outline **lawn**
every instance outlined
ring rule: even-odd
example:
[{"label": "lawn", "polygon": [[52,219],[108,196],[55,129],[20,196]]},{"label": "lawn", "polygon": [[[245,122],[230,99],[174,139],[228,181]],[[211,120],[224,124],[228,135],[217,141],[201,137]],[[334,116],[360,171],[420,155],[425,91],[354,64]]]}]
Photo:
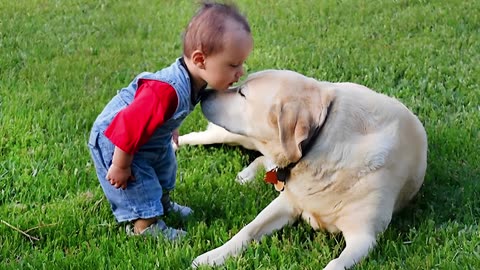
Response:
[{"label": "lawn", "polygon": [[[168,65],[181,54],[181,33],[196,7],[193,1],[21,0],[0,2],[0,269],[187,269],[196,256],[225,242],[256,216],[277,194],[272,187],[262,182],[262,175],[248,185],[239,185],[234,180],[235,176],[252,158],[252,153],[230,146],[184,147],[178,153],[178,180],[173,200],[192,207],[196,214],[186,222],[169,216],[169,224],[184,228],[189,232],[184,241],[171,243],[164,240],[126,236],[123,226],[116,224],[96,178],[86,144],[93,120],[117,90],[128,84],[135,75],[143,71],[155,71]],[[428,167],[424,185],[415,200],[403,211],[394,217],[390,226],[378,240],[378,246],[354,269],[480,269],[480,2],[472,0],[399,1],[268,0],[264,1],[240,0],[237,5],[248,15],[256,47],[247,62],[247,73],[271,68],[290,69],[321,80],[356,82],[399,99],[417,115],[426,128],[429,140]],[[320,269],[340,253],[344,246],[342,237],[314,231],[305,223],[300,222],[251,245],[241,256],[229,259],[223,269]],[[206,122],[198,107],[181,126],[181,133],[204,129]]]}]

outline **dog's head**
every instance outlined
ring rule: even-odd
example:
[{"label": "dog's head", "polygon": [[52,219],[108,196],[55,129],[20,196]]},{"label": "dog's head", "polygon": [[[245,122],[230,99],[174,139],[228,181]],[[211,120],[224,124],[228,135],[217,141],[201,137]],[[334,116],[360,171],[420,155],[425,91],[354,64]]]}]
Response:
[{"label": "dog's head", "polygon": [[292,71],[280,70],[268,70],[251,74],[242,85],[223,92],[217,91],[212,91],[207,94],[202,101],[202,110],[207,119],[231,132],[249,137],[259,142],[260,150],[263,154],[272,158],[280,167],[298,161],[302,156],[302,144],[308,141],[315,131],[323,124],[328,112],[328,107],[334,98],[333,92],[325,89],[321,89],[321,84],[317,81]]}]

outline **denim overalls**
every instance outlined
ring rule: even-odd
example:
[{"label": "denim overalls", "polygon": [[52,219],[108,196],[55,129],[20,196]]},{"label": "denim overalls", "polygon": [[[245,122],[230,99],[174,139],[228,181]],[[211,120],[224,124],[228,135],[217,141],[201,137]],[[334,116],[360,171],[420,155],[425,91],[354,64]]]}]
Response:
[{"label": "denim overalls", "polygon": [[[128,87],[121,89],[118,93],[107,105],[94,122],[88,143],[98,178],[106,197],[110,203],[112,211],[118,222],[130,221],[141,218],[145,219],[163,215],[164,212],[161,201],[163,190],[168,191],[172,190],[175,186],[177,164],[171,142],[173,129],[178,128],[187,115],[194,109],[195,104],[192,104],[191,93],[191,86],[189,74],[179,57],[171,66],[154,73],[145,72],[140,74],[132,81]],[[177,94],[179,104],[173,116],[157,129],[148,142],[141,146],[134,156],[131,168],[136,181],[129,181],[126,190],[112,186],[106,178],[107,171],[111,164],[115,147],[108,138],[104,136],[104,132],[118,112],[125,108],[133,101],[137,88],[139,79],[145,79],[156,80],[168,83],[174,88]]]}]

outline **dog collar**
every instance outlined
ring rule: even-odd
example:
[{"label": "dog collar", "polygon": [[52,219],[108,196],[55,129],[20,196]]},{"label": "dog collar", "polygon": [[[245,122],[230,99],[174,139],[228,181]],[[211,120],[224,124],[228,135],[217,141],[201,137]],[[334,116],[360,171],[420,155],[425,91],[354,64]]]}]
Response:
[{"label": "dog collar", "polygon": [[291,173],[290,172],[290,168],[279,168],[277,167],[269,171],[267,171],[264,180],[268,183],[269,183],[273,184],[275,188],[278,192],[282,192],[284,189],[285,183],[287,178],[287,174]]},{"label": "dog collar", "polygon": [[280,168],[281,167],[276,167],[271,170],[266,172],[264,179],[265,182],[273,184],[276,190],[280,192],[284,191],[285,185],[288,178],[290,174],[291,169],[295,167],[302,158],[307,155],[308,152],[311,148],[311,144],[319,134],[320,128],[317,129],[309,141],[306,145],[305,150],[302,146],[302,153],[304,153],[300,159],[297,162],[291,163],[286,167]]},{"label": "dog collar", "polygon": [[330,114],[330,110],[332,106],[333,101],[327,108],[327,115],[322,125],[316,128],[309,140],[304,142],[301,147],[303,155],[297,162],[291,163],[286,167],[282,168],[276,167],[271,170],[266,172],[264,179],[265,182],[273,184],[276,190],[280,192],[284,191],[286,183],[286,181],[290,174],[291,169],[295,167],[301,159],[307,155],[313,143],[319,135],[321,130],[325,124]]}]

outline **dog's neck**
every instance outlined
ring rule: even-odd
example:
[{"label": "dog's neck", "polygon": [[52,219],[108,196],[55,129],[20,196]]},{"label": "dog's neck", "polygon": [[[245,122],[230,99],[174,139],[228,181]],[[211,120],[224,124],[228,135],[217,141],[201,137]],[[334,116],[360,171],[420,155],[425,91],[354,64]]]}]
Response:
[{"label": "dog's neck", "polygon": [[323,122],[320,126],[316,127],[311,136],[310,136],[305,140],[301,143],[301,150],[302,154],[301,158],[297,161],[289,164],[286,167],[282,168],[278,168],[281,169],[286,169],[290,170],[296,166],[303,158],[307,156],[310,151],[311,151],[312,147],[317,139],[323,128],[326,124],[329,117],[331,113],[331,109],[333,106],[333,101],[331,102],[327,108],[327,113]]},{"label": "dog's neck", "polygon": [[301,144],[302,156],[298,161],[291,163],[284,167],[277,167],[271,170],[267,173],[265,177],[265,181],[274,184],[276,190],[280,192],[284,190],[284,186],[286,182],[290,175],[291,170],[300,162],[301,162],[303,158],[307,156],[313,145],[317,139],[323,128],[326,124],[331,112],[331,108],[333,107],[331,102],[327,109],[327,114],[325,119],[321,125],[316,128],[311,136]]},{"label": "dog's neck", "polygon": [[322,124],[322,125],[316,128],[310,138],[304,141],[301,146],[302,152],[302,157],[297,161],[289,164],[285,167],[277,167],[277,173],[279,181],[286,181],[289,175],[290,175],[290,171],[300,162],[301,162],[304,157],[309,153],[312,148],[313,145],[321,131],[324,124]]}]

